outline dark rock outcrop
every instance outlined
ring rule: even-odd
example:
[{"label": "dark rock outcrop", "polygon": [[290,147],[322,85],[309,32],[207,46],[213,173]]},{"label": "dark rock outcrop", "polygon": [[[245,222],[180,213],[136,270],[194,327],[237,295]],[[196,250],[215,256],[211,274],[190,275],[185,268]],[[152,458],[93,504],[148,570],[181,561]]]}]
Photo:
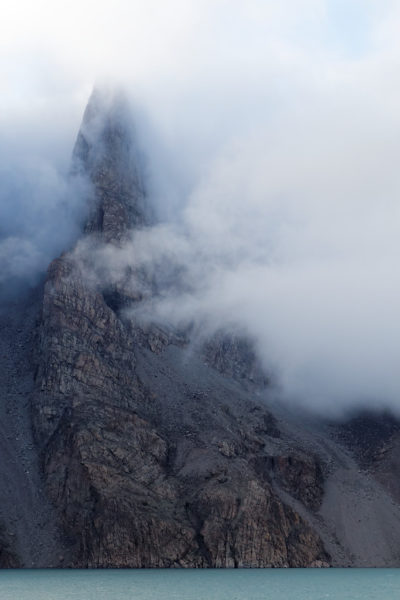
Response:
[{"label": "dark rock outcrop", "polygon": [[[266,456],[265,446],[268,441],[279,442],[276,425],[265,410],[253,412],[253,419],[245,417],[252,404],[239,406],[235,415],[229,407],[219,406],[219,397],[232,393],[224,388],[223,378],[215,374],[211,398],[202,391],[192,392],[183,375],[172,371],[172,360],[165,356],[164,374],[167,399],[151,379],[142,380],[137,371],[138,359],[149,361],[146,352],[159,361],[159,355],[138,345],[134,346],[130,327],[119,320],[100,293],[86,288],[75,266],[65,257],[52,262],[45,287],[40,337],[40,355],[34,409],[35,430],[43,450],[44,467],[49,495],[59,509],[65,532],[71,543],[74,566],[303,566],[328,559],[319,538],[295,511],[281,502],[270,486],[271,468],[260,475],[252,466],[253,459]],[[286,467],[284,457],[278,457],[279,480],[308,503],[307,486],[300,494],[302,476],[312,488],[309,458],[294,454],[293,463]],[[152,375],[162,383],[163,375],[154,370]],[[320,481],[315,481],[314,489],[319,490]],[[185,418],[181,411],[192,411]]]},{"label": "dark rock outcrop", "polygon": [[[327,563],[329,558],[318,535],[294,509],[282,502],[271,486],[272,477],[312,509],[317,507],[322,478],[312,459],[294,449],[289,458],[280,455],[280,432],[272,416],[231,378],[261,383],[262,377],[247,341],[215,338],[206,348],[208,367],[201,352],[189,358],[185,354],[185,339],[175,332],[166,332],[152,324],[147,330],[121,317],[120,312],[134,297],[131,272],[129,290],[124,288],[124,274],[119,282],[87,281],[74,252],[53,261],[49,268],[44,293],[38,340],[36,388],[33,406],[34,431],[40,445],[48,494],[57,508],[71,552],[73,566],[164,567],[172,566],[221,567],[307,566]],[[101,244],[120,243],[130,229],[145,226],[144,194],[137,167],[130,162],[135,150],[124,121],[124,109],[120,100],[104,109],[102,100],[95,94],[86,112],[74,153],[75,169],[85,170],[93,183],[92,211],[85,229]],[[270,468],[271,446],[277,469]]]},{"label": "dark rock outcrop", "polygon": [[94,185],[93,197],[88,199],[90,206],[90,214],[85,227],[87,233],[100,232],[107,242],[120,241],[131,228],[143,226],[149,219],[149,210],[144,201],[144,186],[139,165],[139,155],[136,147],[133,143],[133,128],[128,103],[123,93],[116,94],[112,92],[106,93],[95,90],[86,109],[73,153],[72,173],[82,173],[90,178]]},{"label": "dark rock outcrop", "polygon": [[214,335],[204,344],[203,351],[207,363],[222,373],[227,376],[243,382],[249,382],[261,386],[266,386],[269,382],[267,375],[264,373],[253,347],[249,340],[244,337],[220,330]]},{"label": "dark rock outcrop", "polygon": [[172,265],[163,265],[156,277],[135,266],[135,257],[117,269],[101,262],[152,222],[145,195],[139,156],[123,95],[93,93],[75,147],[71,174],[89,179],[88,218],[77,246],[51,262],[45,281],[32,294],[0,312],[0,386],[2,394],[0,440],[0,566],[135,567],[400,566],[400,509],[399,464],[400,429],[395,418],[358,417],[343,424],[333,424],[277,403],[273,396],[270,375],[263,372],[251,341],[233,331],[219,330],[209,339],[192,339],[192,330],[177,331],[167,325],[137,318],[132,310],[161,292],[162,285],[181,285]]}]

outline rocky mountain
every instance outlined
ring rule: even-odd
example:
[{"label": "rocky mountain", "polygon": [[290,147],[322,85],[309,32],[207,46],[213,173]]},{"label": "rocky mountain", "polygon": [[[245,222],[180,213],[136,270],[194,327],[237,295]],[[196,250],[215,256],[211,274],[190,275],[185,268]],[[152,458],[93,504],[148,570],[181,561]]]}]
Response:
[{"label": "rocky mountain", "polygon": [[0,316],[1,395],[0,520],[0,562],[1,566],[130,567],[233,567],[400,566],[400,493],[397,481],[400,428],[391,416],[382,416],[380,430],[374,436],[375,416],[360,415],[345,423],[328,423],[275,402],[268,375],[262,370],[249,340],[222,329],[201,345],[192,343],[190,331],[176,331],[156,323],[138,321],[129,310],[160,291],[151,275],[130,265],[111,277],[99,273],[92,253],[112,247],[121,248],[128,237],[152,224],[133,130],[127,124],[127,106],[121,96],[105,96],[95,91],[86,110],[73,155],[72,175],[79,173],[89,177],[93,194],[87,198],[89,210],[78,245],[50,263],[45,282],[27,295],[4,303]]}]

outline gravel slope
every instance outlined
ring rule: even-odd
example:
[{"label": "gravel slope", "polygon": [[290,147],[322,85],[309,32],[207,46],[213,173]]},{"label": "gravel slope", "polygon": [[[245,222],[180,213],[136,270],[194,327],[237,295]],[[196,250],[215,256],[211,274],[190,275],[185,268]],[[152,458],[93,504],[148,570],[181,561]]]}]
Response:
[{"label": "gravel slope", "polygon": [[0,523],[3,528],[5,538],[20,560],[20,566],[27,567],[61,566],[67,553],[61,542],[56,523],[55,512],[44,493],[38,457],[32,434],[30,411],[30,399],[33,388],[33,378],[32,349],[35,324],[41,300],[41,289],[39,288],[14,300],[3,303],[0,309],[0,501]]},{"label": "gravel slope", "polygon": [[[375,471],[361,468],[350,450],[337,442],[336,427],[325,423],[315,417],[294,412],[287,407],[275,405],[274,413],[278,419],[279,425],[286,434],[301,444],[303,448],[318,455],[325,465],[325,480],[323,504],[317,514],[312,514],[286,494],[282,499],[293,506],[313,527],[319,534],[332,558],[332,566],[373,567],[400,567],[400,506],[388,491],[377,480]],[[390,475],[394,479],[398,478],[398,473],[394,472]]]}]

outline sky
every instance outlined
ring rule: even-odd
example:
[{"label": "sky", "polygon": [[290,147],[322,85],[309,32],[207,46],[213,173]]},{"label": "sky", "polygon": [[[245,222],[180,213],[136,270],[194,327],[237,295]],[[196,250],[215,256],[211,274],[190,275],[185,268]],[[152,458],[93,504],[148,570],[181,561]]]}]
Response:
[{"label": "sky", "polygon": [[357,406],[390,407],[400,413],[400,384],[397,358],[400,354],[399,282],[400,226],[398,159],[400,148],[400,5],[390,0],[190,0],[104,1],[3,1],[0,30],[0,286],[6,291],[15,279],[33,284],[52,258],[73,244],[85,213],[85,181],[68,181],[71,153],[87,99],[94,85],[123,85],[132,99],[138,142],[147,158],[149,199],[159,216],[160,225],[138,237],[117,259],[123,263],[139,256],[144,263],[156,262],[166,255],[184,266],[190,280],[192,293],[168,298],[152,308],[158,318],[176,322],[194,320],[208,331],[235,323],[252,338],[267,369],[273,370],[285,397],[330,414]]}]

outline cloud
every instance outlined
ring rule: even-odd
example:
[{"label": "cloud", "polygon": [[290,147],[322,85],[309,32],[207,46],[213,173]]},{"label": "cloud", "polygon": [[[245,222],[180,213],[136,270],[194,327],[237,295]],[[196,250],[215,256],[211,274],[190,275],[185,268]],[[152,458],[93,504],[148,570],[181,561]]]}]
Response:
[{"label": "cloud", "polygon": [[[182,281],[147,308],[159,318],[177,323],[183,320],[206,324],[208,330],[235,322],[253,338],[266,367],[274,366],[285,396],[325,411],[360,405],[399,407],[400,390],[395,359],[399,352],[397,317],[400,283],[397,276],[400,184],[397,175],[400,133],[398,64],[400,59],[397,37],[400,15],[397,3],[387,0],[380,2],[305,0],[261,1],[221,0],[125,2],[64,2],[54,1],[7,3],[2,20],[0,71],[5,90],[0,96],[0,153],[3,189],[0,208],[0,254],[4,266],[3,279],[11,273],[36,273],[74,237],[86,194],[72,190],[64,178],[84,106],[94,81],[119,81],[129,90],[135,109],[138,143],[147,156],[149,198],[160,222],[153,228],[136,235],[125,248],[100,251],[114,274],[134,260],[168,282],[178,270]],[[60,210],[70,205],[72,214],[59,237]]]},{"label": "cloud", "polygon": [[1,186],[0,191],[0,262],[2,266],[0,273],[0,297],[9,297],[23,285],[34,285],[45,271],[52,258],[69,248],[78,236],[86,210],[85,202],[90,196],[90,186],[84,177],[63,175],[56,170],[52,164],[42,159],[30,160],[20,164],[17,158],[6,162],[3,155],[3,163],[0,169]]}]

